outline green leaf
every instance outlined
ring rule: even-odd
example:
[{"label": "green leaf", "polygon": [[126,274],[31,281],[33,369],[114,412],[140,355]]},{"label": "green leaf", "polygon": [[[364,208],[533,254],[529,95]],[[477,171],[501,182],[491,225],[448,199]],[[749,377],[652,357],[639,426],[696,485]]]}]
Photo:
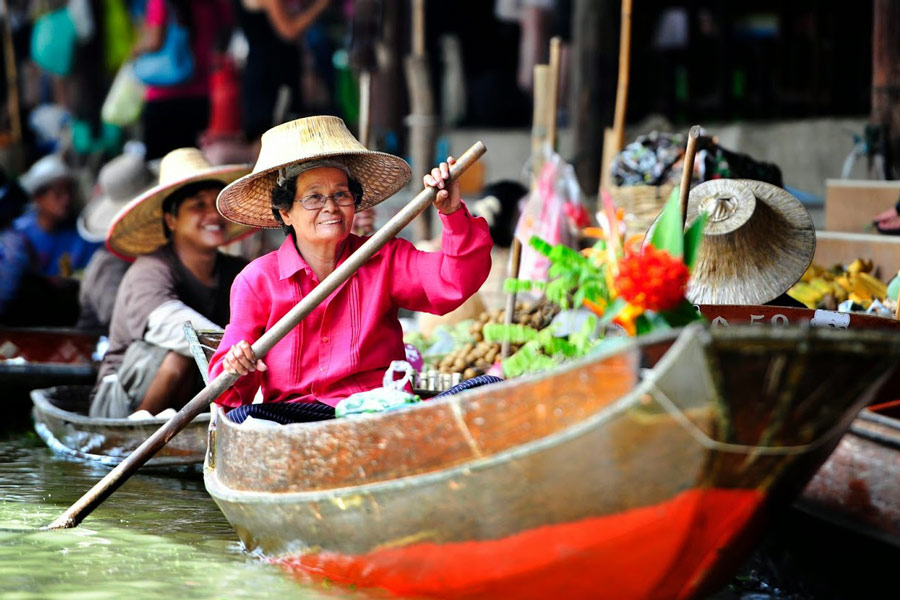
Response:
[{"label": "green leaf", "polygon": [[898,296],[898,290],[900,290],[900,273],[889,282],[887,289],[887,297],[895,301],[897,300]]},{"label": "green leaf", "polygon": [[541,254],[545,256],[549,257],[552,250],[552,246],[540,238],[536,236],[532,236],[529,241],[529,244],[537,251]]},{"label": "green leaf", "polygon": [[635,318],[634,322],[636,330],[636,335],[638,336],[646,334],[653,330],[653,326],[646,313],[644,313]]},{"label": "green leaf", "polygon": [[698,218],[694,221],[684,235],[684,262],[688,269],[692,269],[698,253],[700,245],[703,239],[703,231],[707,218],[706,212],[702,212]]},{"label": "green leaf", "polygon": [[659,312],[660,316],[672,327],[680,327],[695,321],[702,320],[703,318],[692,303],[686,300],[682,300],[677,306],[669,310]]},{"label": "green leaf", "polygon": [[675,258],[683,257],[684,250],[684,236],[678,188],[674,188],[658,220],[651,239],[651,245],[660,250],[666,250]]}]

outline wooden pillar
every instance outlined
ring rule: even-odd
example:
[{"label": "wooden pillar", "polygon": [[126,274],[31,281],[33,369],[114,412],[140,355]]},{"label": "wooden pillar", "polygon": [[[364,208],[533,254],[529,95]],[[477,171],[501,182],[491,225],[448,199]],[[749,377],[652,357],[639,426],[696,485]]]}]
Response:
[{"label": "wooden pillar", "polygon": [[888,177],[900,172],[900,113],[900,2],[893,0],[874,0],[872,60],[872,80],[870,124],[883,129],[887,162],[885,170]]},{"label": "wooden pillar", "polygon": [[573,162],[579,182],[583,190],[593,191],[599,182],[604,128],[612,123],[616,82],[616,60],[618,48],[618,28],[620,5],[617,0],[574,0],[572,24],[572,54],[570,106],[571,124],[573,135]]},{"label": "wooden pillar", "polygon": [[[434,95],[431,85],[428,62],[425,52],[425,0],[412,0],[412,53],[405,60],[405,70],[411,110],[407,120],[410,132],[410,154],[412,162],[412,183],[419,186],[421,179],[434,165],[434,148],[436,140],[436,124]],[[414,234],[416,241],[430,239],[432,230],[431,221],[434,211],[430,206],[414,221]]]}]

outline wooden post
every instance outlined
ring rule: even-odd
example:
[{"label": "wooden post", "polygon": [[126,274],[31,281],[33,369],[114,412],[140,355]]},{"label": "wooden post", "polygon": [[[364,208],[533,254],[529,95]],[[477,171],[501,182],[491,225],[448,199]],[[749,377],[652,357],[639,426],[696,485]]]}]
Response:
[{"label": "wooden post", "polygon": [[621,17],[618,72],[615,110],[612,129],[604,132],[603,160],[601,166],[601,172],[600,189],[608,188],[610,184],[610,165],[613,159],[624,147],[625,124],[629,79],[630,60],[631,14],[632,0],[621,0]]},{"label": "wooden post", "polygon": [[573,164],[582,189],[592,191],[601,177],[602,143],[605,127],[613,120],[613,107],[616,52],[616,16],[620,4],[615,0],[573,0],[573,5],[569,108],[573,145]]},{"label": "wooden post", "polygon": [[552,150],[556,150],[558,139],[558,112],[561,74],[561,38],[555,37],[550,40],[550,52],[549,75],[550,84],[549,97],[547,103],[548,114],[546,118],[547,124],[547,140]]},{"label": "wooden post", "polygon": [[893,0],[873,0],[872,81],[870,124],[883,127],[886,134],[885,146],[888,154],[885,166],[886,176],[890,177],[892,173],[900,172],[900,3]]},{"label": "wooden post", "polygon": [[544,147],[548,140],[549,130],[550,82],[549,65],[534,65],[533,76],[534,85],[533,90],[533,117],[531,135],[532,188],[533,188],[543,163],[544,153]]},{"label": "wooden post", "polygon": [[4,49],[8,99],[8,108],[10,123],[11,141],[13,145],[19,144],[22,138],[17,66],[16,62],[10,20],[9,8],[7,0],[0,0],[0,11],[3,15],[2,33]]},{"label": "wooden post", "polygon": [[365,147],[370,148],[371,116],[371,72],[367,70],[363,70],[360,74],[359,79],[360,93],[359,100],[360,104],[359,121],[359,140]]},{"label": "wooden post", "polygon": [[426,56],[425,43],[425,0],[412,0],[412,55],[422,57]]},{"label": "wooden post", "polygon": [[[412,162],[413,179],[420,178],[430,171],[434,163],[434,147],[436,139],[436,122],[433,92],[430,83],[428,63],[425,54],[425,11],[424,0],[413,0],[412,31],[412,54],[406,58],[405,69],[411,109],[411,114],[406,118],[410,129],[410,154]],[[414,222],[416,241],[430,239],[432,235],[431,224],[431,216],[434,210],[428,209]]]},{"label": "wooden post", "polygon": [[684,167],[681,181],[680,194],[680,201],[682,220],[682,227],[685,227],[686,221],[689,195],[692,178],[694,161],[697,142],[701,130],[700,126],[695,125],[690,128],[683,162]]},{"label": "wooden post", "polygon": [[[553,120],[550,115],[556,115],[554,110],[551,114],[552,97],[556,92],[556,88],[551,80],[550,66],[546,65],[535,65],[533,73],[534,80],[533,93],[533,120],[531,134],[531,164],[532,168],[531,187],[532,192],[536,189],[538,176],[543,165],[545,147],[549,140],[549,122]],[[522,246],[518,238],[514,237],[510,251],[510,258],[508,278],[518,278]],[[509,326],[513,320],[517,295],[514,291],[507,296],[505,323]],[[508,341],[503,341],[501,345],[501,360],[509,356],[510,345]]]}]

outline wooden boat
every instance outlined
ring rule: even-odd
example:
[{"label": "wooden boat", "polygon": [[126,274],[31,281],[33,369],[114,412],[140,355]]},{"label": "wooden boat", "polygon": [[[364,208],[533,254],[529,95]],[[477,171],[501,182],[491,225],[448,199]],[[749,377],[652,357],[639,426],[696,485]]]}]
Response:
[{"label": "wooden boat", "polygon": [[[825,520],[896,545],[900,545],[900,399],[900,372],[894,371],[873,398],[878,403],[862,409],[834,452],[815,475],[797,501],[798,508]],[[900,320],[855,313],[837,315],[829,311],[765,306],[700,306],[701,312],[719,326],[747,323],[787,324],[808,321],[821,325],[853,329],[900,330]]]},{"label": "wooden boat", "polygon": [[900,399],[862,409],[835,451],[807,486],[798,502],[799,508],[823,519],[896,545],[900,545]]},{"label": "wooden boat", "polygon": [[217,411],[204,473],[206,486],[248,550],[262,553],[301,576],[384,589],[403,596],[458,598],[687,598],[709,593],[727,580],[752,548],[771,505],[791,502],[829,453],[900,353],[900,337],[882,332],[851,332],[812,328],[735,327],[710,329],[694,326],[675,334],[623,341],[622,347],[548,372],[379,415],[270,428],[237,426]]},{"label": "wooden boat", "polygon": [[32,381],[46,384],[48,379],[77,379],[92,383],[96,373],[96,362],[92,357],[100,336],[93,333],[70,329],[10,328],[0,326],[0,380],[3,384]]},{"label": "wooden boat", "polygon": [[71,329],[13,328],[0,326],[0,387],[3,391],[5,409],[7,416],[5,425],[21,420],[25,425],[30,407],[29,393],[33,388],[72,384],[93,384],[97,374],[98,362],[92,359],[100,335]]},{"label": "wooden boat", "polygon": [[812,326],[859,330],[864,329],[872,329],[894,331],[900,331],[900,320],[864,313],[842,313],[833,311],[793,307],[786,307],[763,305],[698,305],[701,314],[708,319],[713,327],[726,327],[734,324],[743,325],[797,325],[808,321]]},{"label": "wooden boat", "polygon": [[[138,420],[130,420],[126,418],[96,418],[88,416],[91,386],[60,386],[52,388],[32,390],[31,395],[34,407],[33,414],[36,432],[48,446],[59,454],[112,467],[120,462],[154,432],[166,422],[167,418],[154,418]],[[149,467],[165,467],[198,464],[202,463],[205,456],[210,414],[206,413],[197,417],[180,433],[169,442],[156,456],[145,464]]]}]

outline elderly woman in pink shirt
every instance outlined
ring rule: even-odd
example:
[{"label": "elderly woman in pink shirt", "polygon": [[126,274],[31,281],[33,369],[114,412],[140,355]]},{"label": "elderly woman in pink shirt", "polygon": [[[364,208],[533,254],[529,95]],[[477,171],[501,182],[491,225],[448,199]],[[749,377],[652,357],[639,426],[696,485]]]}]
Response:
[{"label": "elderly woman in pink shirt", "polygon": [[211,377],[225,370],[245,375],[216,402],[231,407],[251,403],[259,388],[264,403],[321,403],[325,412],[351,394],[379,387],[390,362],[406,357],[398,315],[399,308],[441,314],[452,311],[479,289],[489,273],[491,240],[486,222],[471,215],[461,200],[457,183],[447,184],[452,157],[424,177],[425,184],[439,189],[434,203],[443,226],[441,252],[423,253],[403,239],[393,239],[270,351],[264,363],[253,355],[250,345],[366,240],[352,233],[354,214],[384,200],[402,187],[410,178],[410,167],[399,157],[366,150],[349,132],[341,120],[334,117],[310,117],[275,127],[263,135],[260,156],[252,173],[224,189],[217,202],[221,213],[232,221],[255,226],[281,226],[287,237],[279,249],[252,262],[234,281],[231,294],[231,320],[210,363]]}]

